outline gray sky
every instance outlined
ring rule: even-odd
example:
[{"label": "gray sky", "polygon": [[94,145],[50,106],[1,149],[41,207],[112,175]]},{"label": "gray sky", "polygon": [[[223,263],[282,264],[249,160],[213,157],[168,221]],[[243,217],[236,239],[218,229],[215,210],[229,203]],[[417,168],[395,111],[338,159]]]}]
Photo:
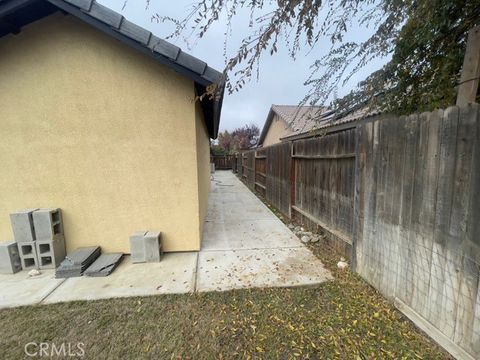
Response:
[{"label": "gray sky", "polygon": [[[282,104],[295,105],[299,103],[308,90],[303,84],[310,74],[310,65],[324,54],[329,45],[326,40],[323,44],[319,44],[313,51],[300,53],[295,61],[289,57],[286,48],[279,48],[279,52],[272,56],[265,54],[262,59],[260,66],[260,80],[254,79],[239,92],[231,95],[226,94],[223,105],[220,130],[232,130],[245,124],[256,123],[261,129],[268,113],[271,104]],[[161,16],[169,16],[179,19],[185,17],[195,0],[177,0],[173,1],[157,0],[150,0],[150,7],[146,10],[146,0],[128,0],[125,8],[122,12],[124,0],[97,0],[101,3],[122,14],[128,19],[145,28],[160,37],[164,37],[171,33],[173,29],[172,24],[158,23],[152,20],[152,16],[157,13]],[[220,19],[202,39],[175,39],[169,40],[186,51],[204,61],[218,70],[222,70],[225,64],[223,53],[226,27],[226,19]],[[248,34],[248,12],[240,12],[232,25],[233,31],[229,37],[227,54],[233,55],[242,38]],[[385,63],[387,59],[380,59],[368,65],[351,79],[345,88],[339,90],[338,95],[342,96],[349,92],[356,84]],[[347,40],[358,40],[365,39],[369,34],[368,30],[355,27],[348,33]]]}]

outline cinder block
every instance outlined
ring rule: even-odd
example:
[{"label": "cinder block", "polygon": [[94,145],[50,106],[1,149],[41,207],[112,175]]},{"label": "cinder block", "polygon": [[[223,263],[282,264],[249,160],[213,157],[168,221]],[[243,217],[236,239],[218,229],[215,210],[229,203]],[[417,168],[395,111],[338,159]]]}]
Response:
[{"label": "cinder block", "polygon": [[19,254],[18,248],[18,244],[14,241],[10,241],[8,242],[0,243],[0,273],[5,274],[13,274],[22,270],[21,260]]},{"label": "cinder block", "polygon": [[11,224],[14,236],[16,242],[28,242],[36,240],[35,234],[32,214],[36,209],[26,209],[10,214]]},{"label": "cinder block", "polygon": [[42,269],[56,269],[65,258],[66,255],[65,242],[63,235],[56,235],[53,239],[49,240],[38,240],[35,242],[39,268]]},{"label": "cinder block", "polygon": [[144,239],[145,234],[146,235],[147,231],[138,231],[130,237],[130,245],[131,259],[132,263],[141,263],[146,262],[145,252]]},{"label": "cinder block", "polygon": [[26,242],[18,243],[18,248],[21,262],[23,270],[38,269],[39,267],[37,254],[36,245],[34,241],[30,242]]},{"label": "cinder block", "polygon": [[130,237],[131,253],[131,257],[132,263],[157,262],[161,261],[163,253],[161,243],[161,232],[153,232],[139,231]]},{"label": "cinder block", "polygon": [[51,208],[47,209],[39,209],[33,212],[32,216],[35,235],[36,240],[52,240],[56,236],[64,234],[62,214],[61,209],[57,208]]},{"label": "cinder block", "polygon": [[144,237],[145,254],[146,262],[157,262],[161,261],[162,254],[163,254],[162,250],[161,241],[161,232],[153,232],[149,231]]}]

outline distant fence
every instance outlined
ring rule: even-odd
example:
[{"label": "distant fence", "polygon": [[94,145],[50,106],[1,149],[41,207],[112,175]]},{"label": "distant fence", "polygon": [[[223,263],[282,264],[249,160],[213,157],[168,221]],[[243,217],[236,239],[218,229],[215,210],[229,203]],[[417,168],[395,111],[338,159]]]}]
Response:
[{"label": "distant fence", "polygon": [[450,351],[461,357],[480,358],[480,127],[479,105],[475,104],[411,116],[379,116],[361,121],[350,128],[313,138],[293,141],[239,154],[233,159],[234,169],[246,182],[249,187],[258,191],[274,206],[286,216],[297,219],[309,226],[319,226],[326,230],[335,245],[350,253],[353,268],[386,296],[395,300],[398,307],[427,324],[427,332]]},{"label": "distant fence", "polygon": [[214,163],[215,165],[215,169],[221,170],[225,170],[232,169],[232,161],[234,157],[233,155],[211,155],[210,158],[210,163]]}]

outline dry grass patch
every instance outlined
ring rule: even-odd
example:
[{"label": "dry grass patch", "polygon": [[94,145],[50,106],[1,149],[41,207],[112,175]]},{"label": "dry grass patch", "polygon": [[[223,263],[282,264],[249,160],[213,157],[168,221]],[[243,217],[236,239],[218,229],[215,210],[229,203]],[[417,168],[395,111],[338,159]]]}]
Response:
[{"label": "dry grass patch", "polygon": [[[1,310],[0,346],[4,360],[24,358],[24,345],[29,342],[71,343],[84,342],[86,358],[97,359],[105,358],[210,359],[254,358],[275,359],[305,358],[316,359],[422,359],[449,359],[448,355],[409,322],[372,288],[361,279],[348,271],[335,272],[335,279],[316,287],[260,289],[186,295],[171,295],[86,302],[79,302]],[[329,260],[321,257],[334,270],[334,256]]]}]

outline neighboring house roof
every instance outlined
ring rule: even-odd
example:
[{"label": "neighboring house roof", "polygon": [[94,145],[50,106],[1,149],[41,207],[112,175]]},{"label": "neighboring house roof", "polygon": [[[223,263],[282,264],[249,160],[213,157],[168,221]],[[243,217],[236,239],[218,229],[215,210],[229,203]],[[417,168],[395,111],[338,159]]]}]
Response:
[{"label": "neighboring house roof", "polygon": [[290,130],[290,134],[287,136],[292,136],[311,131],[313,128],[314,130],[318,123],[317,121],[326,110],[324,107],[318,106],[305,106],[283,105],[272,105],[261,133],[258,144],[262,146],[272,122],[275,114],[282,118],[287,124],[286,130]]},{"label": "neighboring house roof", "polygon": [[272,105],[263,128],[258,142],[258,146],[262,146],[274,117],[275,113],[287,122],[287,129],[291,129],[288,134],[286,130],[286,135],[280,138],[281,141],[313,136],[325,129],[352,123],[361,119],[379,114],[377,110],[371,110],[368,106],[364,105],[341,112],[337,112],[320,106],[304,106],[282,105]]},{"label": "neighboring house roof", "polygon": [[315,136],[319,132],[332,127],[344,127],[341,125],[348,125],[362,119],[379,114],[379,111],[368,109],[370,108],[365,106],[347,110],[339,113],[332,110],[325,110],[316,121],[316,126],[311,128],[307,131],[291,134],[281,138],[281,140],[292,140],[296,138],[302,138],[310,135]]},{"label": "neighboring house roof", "polygon": [[[197,94],[202,95],[208,86],[221,80],[222,74],[209,66],[204,62],[184,52],[178,47],[164,40],[157,37],[149,31],[127,20],[120,14],[92,0],[0,0],[0,37],[13,33],[18,34],[22,27],[42,18],[46,17],[58,11],[70,14],[78,18],[120,41],[151,57],[194,81]],[[213,99],[202,99],[201,103],[207,127],[210,137],[216,138],[218,133],[221,110],[223,100],[224,84],[220,84],[217,94]]]}]

